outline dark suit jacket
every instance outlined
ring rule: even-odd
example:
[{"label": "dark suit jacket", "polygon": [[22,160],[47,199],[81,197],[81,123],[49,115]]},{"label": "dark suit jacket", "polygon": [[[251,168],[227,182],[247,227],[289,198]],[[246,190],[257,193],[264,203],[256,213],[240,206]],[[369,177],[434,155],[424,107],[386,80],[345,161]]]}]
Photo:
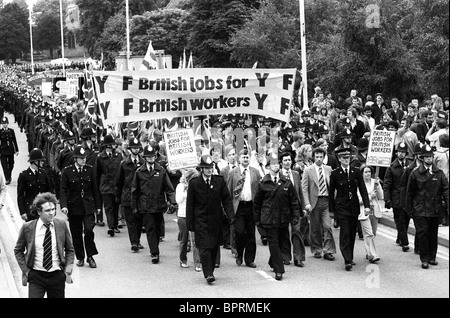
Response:
[{"label": "dark suit jacket", "polygon": [[92,166],[86,165],[82,168],[82,174],[78,173],[75,165],[71,165],[63,169],[60,186],[60,204],[61,208],[68,208],[68,215],[86,215],[95,213],[97,209],[101,208],[99,197],[98,188],[94,172]]},{"label": "dark suit jacket", "polygon": [[6,130],[2,128],[0,128],[0,154],[3,155],[12,155],[15,153],[19,151],[19,150],[15,134],[13,129],[11,128],[7,128]]},{"label": "dark suit jacket", "polygon": [[[240,199],[239,197],[236,198],[232,195],[237,183],[242,177],[240,165],[229,171],[227,183],[227,186],[232,197],[233,201],[234,212],[236,213],[238,208]],[[258,186],[258,184],[262,177],[257,169],[250,166],[246,168],[249,169],[251,186],[251,196],[253,202]]]},{"label": "dark suit jacket", "polygon": [[212,175],[209,189],[203,178],[202,174],[190,180],[188,187],[186,203],[186,220],[189,231],[195,232],[195,243],[198,248],[212,248],[216,247],[222,243],[222,216],[224,211],[232,224],[234,221],[234,212],[232,199],[223,177],[219,175]]},{"label": "dark suit jacket", "polygon": [[358,196],[358,189],[362,197],[365,208],[369,208],[370,204],[367,190],[360,170],[355,168],[349,167],[349,176],[347,177],[341,166],[331,172],[330,178],[329,195],[329,210],[330,214],[352,216],[358,216],[360,213],[360,206]]},{"label": "dark suit jacket", "polygon": [[53,192],[51,181],[48,174],[45,170],[39,169],[37,177],[32,171],[30,167],[20,173],[18,178],[17,193],[17,199],[19,210],[21,215],[26,214],[30,217],[30,205],[32,205],[33,201],[37,194],[47,192]]},{"label": "dark suit jacket", "polygon": [[[38,219],[24,223],[20,231],[16,245],[14,249],[15,257],[22,272],[22,282],[23,286],[26,286],[28,281],[28,272],[34,267],[35,253],[35,244],[36,228]],[[54,218],[54,226],[58,253],[61,263],[60,265],[62,270],[70,274],[72,273],[74,258],[75,254],[70,231],[65,221],[60,219]]]}]

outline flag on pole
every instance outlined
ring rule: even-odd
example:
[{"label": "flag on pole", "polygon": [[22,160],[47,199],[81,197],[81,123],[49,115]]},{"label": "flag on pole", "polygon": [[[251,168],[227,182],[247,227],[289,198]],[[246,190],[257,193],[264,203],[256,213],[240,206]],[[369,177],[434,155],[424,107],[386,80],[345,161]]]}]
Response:
[{"label": "flag on pole", "polygon": [[195,67],[193,65],[193,61],[192,50],[190,53],[190,57],[188,63],[187,68],[191,68]]},{"label": "flag on pole", "polygon": [[187,67],[186,62],[186,51],[184,48],[183,57],[183,67],[181,68],[185,69]]},{"label": "flag on pole", "polygon": [[256,61],[253,66],[252,69],[256,69],[257,67],[258,61]]},{"label": "flag on pole", "polygon": [[147,70],[158,69],[158,65],[155,52],[152,46],[152,41],[150,41],[147,52],[141,65],[139,69],[140,70]]},{"label": "flag on pole", "polygon": [[95,93],[93,83],[93,73],[86,70],[84,76],[84,83],[83,87],[84,99],[84,108],[85,114],[89,114],[89,126],[93,128],[98,127],[103,127],[103,122],[99,112],[98,103]]}]

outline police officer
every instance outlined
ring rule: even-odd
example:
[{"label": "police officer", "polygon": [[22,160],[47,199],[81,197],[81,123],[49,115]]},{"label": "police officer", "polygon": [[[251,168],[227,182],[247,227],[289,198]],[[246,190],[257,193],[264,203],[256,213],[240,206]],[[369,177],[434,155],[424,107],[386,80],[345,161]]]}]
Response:
[{"label": "police officer", "polygon": [[25,221],[30,221],[39,217],[37,215],[31,212],[30,208],[37,194],[47,192],[52,192],[52,182],[47,172],[44,168],[45,158],[42,151],[36,147],[29,153],[29,167],[20,173],[18,178],[17,193],[17,201],[21,217]]},{"label": "police officer", "polygon": [[167,201],[169,201],[171,211],[175,211],[177,204],[175,198],[175,192],[165,169],[155,162],[156,154],[155,150],[151,145],[147,145],[143,151],[143,156],[145,160],[145,164],[138,168],[133,179],[131,192],[132,198],[131,204],[133,213],[141,213],[146,232],[148,243],[150,247],[151,258],[153,264],[159,263],[160,256],[159,243],[160,233],[165,211],[168,209]]},{"label": "police officer", "polygon": [[65,130],[62,138],[64,147],[63,148],[57,155],[57,156],[56,160],[58,169],[62,172],[67,165],[71,165],[75,162],[74,161],[72,157],[75,146],[75,142],[76,138],[74,133],[69,130]]},{"label": "police officer", "polygon": [[405,208],[407,213],[415,219],[417,243],[419,246],[419,250],[422,269],[428,269],[430,265],[438,265],[436,257],[438,246],[438,231],[441,211],[443,202],[448,209],[449,203],[449,186],[448,181],[442,170],[436,167],[433,163],[433,158],[434,154],[430,145],[424,145],[419,156],[423,159],[419,167],[413,170],[408,180],[406,192],[406,204]]},{"label": "police officer", "polygon": [[9,121],[7,117],[3,117],[0,122],[2,126],[0,130],[0,152],[1,162],[3,169],[7,185],[11,183],[11,177],[12,171],[14,167],[14,155],[19,155],[19,150],[14,130],[8,127]]},{"label": "police officer", "polygon": [[97,184],[94,171],[92,166],[86,164],[86,153],[83,147],[77,145],[73,152],[74,164],[66,167],[62,172],[60,191],[60,199],[61,211],[68,216],[69,225],[73,238],[73,243],[77,260],[77,266],[83,266],[85,256],[87,256],[87,260],[89,267],[94,268],[97,266],[93,256],[98,254],[94,238],[95,214],[100,212],[100,203]]},{"label": "police officer", "polygon": [[392,207],[394,215],[394,220],[396,224],[397,233],[397,243],[401,246],[403,251],[405,252],[409,251],[408,228],[410,221],[409,217],[406,213],[400,199],[401,197],[401,189],[400,185],[402,176],[404,172],[410,163],[406,156],[408,153],[408,148],[405,142],[401,141],[397,147],[397,157],[386,171],[383,184],[385,208],[389,209]]},{"label": "police officer", "polygon": [[130,155],[120,163],[115,181],[116,200],[118,204],[120,204],[122,210],[127,224],[127,228],[132,251],[137,252],[144,247],[140,242],[140,238],[142,230],[142,214],[138,213],[132,213],[131,204],[131,186],[136,170],[141,166],[145,164],[145,160],[141,157],[140,153],[142,150],[141,144],[137,138],[133,138],[128,141],[128,148]]},{"label": "police officer", "polygon": [[96,168],[97,173],[96,174],[101,195],[105,210],[108,227],[108,233],[112,238],[116,233],[120,233],[118,227],[119,205],[116,199],[115,186],[115,181],[119,166],[123,158],[121,154],[116,151],[117,146],[113,136],[107,134],[101,144],[104,148],[101,153],[98,154]]},{"label": "police officer", "polygon": [[340,166],[331,172],[329,190],[329,210],[330,216],[334,217],[340,227],[340,237],[339,241],[340,249],[344,259],[346,271],[350,271],[355,264],[353,261],[353,254],[356,234],[357,230],[358,216],[360,212],[360,205],[357,193],[358,189],[361,195],[366,213],[367,215],[370,211],[370,204],[367,190],[360,170],[350,167],[351,148],[339,148],[335,152],[340,162]]}]

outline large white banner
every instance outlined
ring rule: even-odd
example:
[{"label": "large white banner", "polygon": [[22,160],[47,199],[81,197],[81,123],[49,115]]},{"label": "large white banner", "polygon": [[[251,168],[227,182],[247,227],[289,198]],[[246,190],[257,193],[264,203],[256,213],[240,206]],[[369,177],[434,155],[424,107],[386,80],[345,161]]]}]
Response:
[{"label": "large white banner", "polygon": [[99,105],[100,114],[106,124],[188,116],[209,115],[217,115],[233,113],[253,114],[272,118],[288,122],[290,114],[290,106],[293,94],[296,69],[233,69],[192,68],[188,69],[172,69],[140,71],[94,71],[94,85]]}]

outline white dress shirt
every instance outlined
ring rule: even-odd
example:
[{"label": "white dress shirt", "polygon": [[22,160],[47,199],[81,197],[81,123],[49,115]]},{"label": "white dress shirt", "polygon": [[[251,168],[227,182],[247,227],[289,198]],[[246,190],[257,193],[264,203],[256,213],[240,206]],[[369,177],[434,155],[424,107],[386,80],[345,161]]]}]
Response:
[{"label": "white dress shirt", "polygon": [[249,166],[246,167],[248,168],[244,168],[241,164],[239,167],[240,169],[241,175],[243,174],[245,169],[246,169],[246,175],[245,180],[240,196],[240,201],[252,201],[251,190],[251,178],[249,168]]},{"label": "white dress shirt", "polygon": [[[37,222],[36,228],[35,241],[35,257],[33,269],[43,271],[47,271],[43,266],[44,249],[43,246],[45,236],[46,228],[40,217]],[[59,255],[57,249],[56,237],[54,225],[54,221],[50,223],[50,228],[52,239],[52,267],[49,272],[53,271],[60,270],[60,262]]]}]

